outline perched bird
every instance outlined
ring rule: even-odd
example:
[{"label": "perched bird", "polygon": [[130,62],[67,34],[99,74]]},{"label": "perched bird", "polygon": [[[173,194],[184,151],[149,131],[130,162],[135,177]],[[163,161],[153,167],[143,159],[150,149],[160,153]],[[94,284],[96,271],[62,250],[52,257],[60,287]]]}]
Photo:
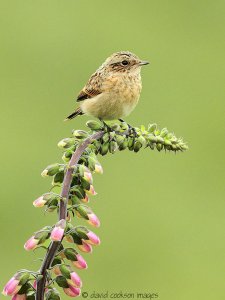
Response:
[{"label": "perched bird", "polygon": [[128,51],[121,51],[113,54],[109,57],[105,61],[90,78],[84,88],[82,89],[77,98],[77,102],[81,102],[80,106],[71,114],[65,119],[67,120],[75,118],[76,116],[86,114],[100,119],[101,120],[111,120],[120,119],[130,114],[137,104],[139,99],[142,86],[140,71],[141,71],[141,66],[149,64],[149,62],[140,60],[136,55]]}]

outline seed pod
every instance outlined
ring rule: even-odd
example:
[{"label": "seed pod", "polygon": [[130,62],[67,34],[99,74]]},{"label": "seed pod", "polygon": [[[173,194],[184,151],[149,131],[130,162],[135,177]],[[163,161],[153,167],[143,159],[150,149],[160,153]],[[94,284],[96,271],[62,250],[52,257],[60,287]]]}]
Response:
[{"label": "seed pod", "polygon": [[98,153],[101,147],[101,142],[97,140],[96,139],[93,143],[93,144],[95,148],[97,153]]},{"label": "seed pod", "polygon": [[124,140],[121,144],[120,142],[119,149],[120,151],[126,149],[128,145],[128,141],[129,140],[125,139]]},{"label": "seed pod", "polygon": [[155,142],[163,144],[164,143],[164,139],[160,136],[157,136],[157,141]]},{"label": "seed pod", "polygon": [[131,150],[132,151],[134,147],[134,143],[135,141],[133,137],[128,137],[128,146],[129,150]]},{"label": "seed pod", "polygon": [[165,149],[170,151],[171,149],[172,151],[172,145],[165,145],[165,147],[164,145]]},{"label": "seed pod", "polygon": [[127,123],[126,122],[122,122],[121,125],[121,129],[125,131],[129,129],[129,127]]},{"label": "seed pod", "polygon": [[116,142],[114,141],[110,141],[109,146],[109,152],[113,154],[114,153],[117,151],[118,147]]},{"label": "seed pod", "polygon": [[141,149],[142,145],[139,141],[135,141],[134,146],[134,152],[137,152]]},{"label": "seed pod", "polygon": [[155,143],[157,140],[157,138],[153,135],[148,135],[148,140],[153,143]]},{"label": "seed pod", "polygon": [[89,156],[88,158],[87,167],[92,171],[96,170],[95,169],[96,159],[92,157]]},{"label": "seed pod", "polygon": [[88,133],[86,131],[82,130],[74,130],[72,133],[74,137],[76,137],[78,139],[82,139],[88,137]]},{"label": "seed pod", "polygon": [[109,133],[107,132],[103,135],[102,139],[104,143],[105,141],[105,143],[109,141]]},{"label": "seed pod", "polygon": [[180,145],[181,149],[184,150],[188,150],[189,149],[187,145],[185,144]]},{"label": "seed pod", "polygon": [[91,121],[87,121],[86,126],[95,131],[101,130],[103,127],[99,122],[93,120]]},{"label": "seed pod", "polygon": [[106,155],[109,149],[109,142],[107,142],[103,144],[100,149],[100,153],[102,156]]},{"label": "seed pod", "polygon": [[117,123],[115,123],[111,125],[112,130],[115,131],[120,131],[121,129],[120,125]]},{"label": "seed pod", "polygon": [[116,135],[115,138],[116,141],[118,145],[119,145],[124,142],[124,141],[126,137],[123,135]]},{"label": "seed pod", "polygon": [[142,135],[138,137],[137,139],[138,143],[139,141],[144,148],[146,145],[146,140],[145,139]]},{"label": "seed pod", "polygon": [[149,124],[148,126],[148,130],[151,134],[152,133],[157,129],[157,125],[155,123],[153,124]]},{"label": "seed pod", "polygon": [[148,145],[153,151],[156,145],[155,143],[151,143],[151,141]]},{"label": "seed pod", "polygon": [[166,135],[167,137],[168,132],[169,133],[167,129],[168,128],[163,128],[161,131],[160,135],[163,139]]},{"label": "seed pod", "polygon": [[156,147],[159,152],[163,149],[163,145],[159,143],[155,145],[157,146]]},{"label": "seed pod", "polygon": [[66,139],[62,139],[58,144],[58,147],[62,149],[66,149],[69,148],[75,144],[75,139],[73,138],[64,138]]},{"label": "seed pod", "polygon": [[164,144],[166,145],[170,145],[171,147],[172,144],[170,140],[164,140]]},{"label": "seed pod", "polygon": [[110,140],[113,140],[114,136],[115,138],[116,133],[113,131],[109,133]]}]

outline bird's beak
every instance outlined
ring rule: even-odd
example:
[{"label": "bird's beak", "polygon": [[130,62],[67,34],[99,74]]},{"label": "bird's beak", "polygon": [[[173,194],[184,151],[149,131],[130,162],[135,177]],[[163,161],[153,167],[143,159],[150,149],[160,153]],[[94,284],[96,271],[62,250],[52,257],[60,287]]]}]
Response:
[{"label": "bird's beak", "polygon": [[140,61],[139,64],[140,66],[144,65],[148,65],[150,63],[147,61]]}]

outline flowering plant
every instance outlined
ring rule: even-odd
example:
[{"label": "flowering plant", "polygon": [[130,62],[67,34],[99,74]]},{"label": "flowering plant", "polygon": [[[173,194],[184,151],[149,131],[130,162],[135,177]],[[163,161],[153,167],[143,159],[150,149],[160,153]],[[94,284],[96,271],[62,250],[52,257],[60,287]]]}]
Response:
[{"label": "flowering plant", "polygon": [[166,128],[159,130],[155,124],[151,124],[147,127],[134,128],[124,122],[118,123],[112,123],[110,126],[96,121],[87,121],[88,131],[80,130],[74,130],[71,137],[61,140],[58,144],[59,148],[63,149],[63,163],[54,163],[45,168],[41,175],[44,177],[52,177],[52,187],[60,185],[62,193],[58,194],[51,192],[45,193],[36,199],[32,204],[36,207],[44,207],[46,212],[58,212],[58,220],[56,224],[52,226],[46,226],[33,234],[27,241],[24,246],[27,251],[36,249],[41,247],[45,249],[46,253],[39,271],[37,272],[23,269],[16,272],[4,287],[3,292],[4,295],[12,296],[12,300],[40,300],[44,299],[51,300],[60,300],[60,295],[57,286],[63,289],[64,293],[71,297],[79,296],[82,285],[82,281],[74,269],[87,269],[87,264],[80,252],[88,253],[92,252],[92,247],[100,244],[100,238],[85,226],[73,226],[72,221],[73,217],[83,218],[90,225],[94,227],[100,227],[100,222],[98,218],[88,205],[90,196],[97,195],[94,188],[92,174],[97,173],[102,174],[103,170],[101,165],[97,159],[97,154],[104,155],[127,149],[136,153],[143,148],[177,152],[186,150],[187,146],[182,139],[177,139],[173,133],[169,133]]}]

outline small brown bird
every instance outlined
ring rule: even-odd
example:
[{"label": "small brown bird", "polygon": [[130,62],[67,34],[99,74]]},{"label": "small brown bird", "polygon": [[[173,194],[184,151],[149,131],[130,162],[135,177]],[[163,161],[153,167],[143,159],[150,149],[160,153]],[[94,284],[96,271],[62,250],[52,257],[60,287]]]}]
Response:
[{"label": "small brown bird", "polygon": [[77,102],[81,102],[80,106],[70,115],[65,119],[67,120],[75,118],[76,116],[86,114],[100,119],[101,120],[111,120],[120,119],[130,114],[137,104],[139,99],[142,86],[140,71],[141,71],[141,66],[149,64],[149,62],[140,60],[136,55],[128,51],[121,51],[113,54],[109,57],[105,61],[90,78],[85,87],[82,89],[77,98]]}]

